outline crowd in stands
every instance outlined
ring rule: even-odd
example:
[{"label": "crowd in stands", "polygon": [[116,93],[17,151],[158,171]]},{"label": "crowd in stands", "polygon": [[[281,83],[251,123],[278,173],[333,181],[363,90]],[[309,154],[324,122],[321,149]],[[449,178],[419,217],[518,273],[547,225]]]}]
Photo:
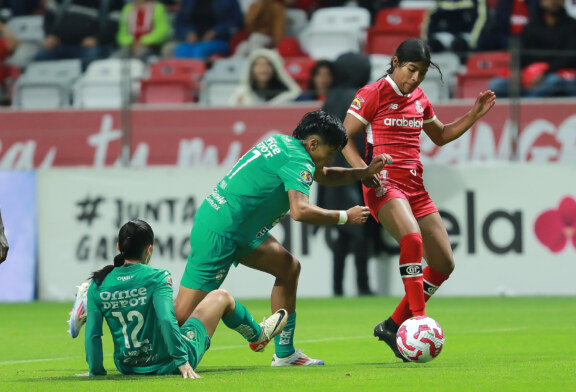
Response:
[{"label": "crowd in stands", "polygon": [[[445,98],[468,98],[489,86],[502,98],[516,93],[523,97],[576,96],[576,0],[570,0],[380,0],[118,0],[0,0],[0,97],[2,104],[25,107],[15,96],[34,85],[34,77],[23,78],[32,63],[66,60],[79,60],[81,72],[78,78],[91,77],[90,66],[104,59],[137,60],[143,64],[141,79],[146,81],[147,94],[138,97],[138,91],[126,98],[132,102],[162,102],[162,94],[153,95],[153,88],[189,89],[177,95],[182,101],[216,105],[284,104],[296,101],[325,101],[331,87],[337,82],[333,63],[342,53],[353,52],[364,56],[381,72],[373,77],[381,77],[387,68],[384,64],[393,56],[389,49],[410,36],[425,38],[434,54],[432,60],[440,65],[444,78],[430,74],[428,84],[421,86],[433,101]],[[513,53],[519,53],[520,73],[510,72]],[[79,81],[70,80],[71,100],[82,91],[72,85]],[[97,76],[102,80],[115,72],[103,70]],[[209,86],[218,89],[219,93],[203,91]],[[165,92],[166,102],[175,102]],[[436,92],[446,88],[445,96]]]}]

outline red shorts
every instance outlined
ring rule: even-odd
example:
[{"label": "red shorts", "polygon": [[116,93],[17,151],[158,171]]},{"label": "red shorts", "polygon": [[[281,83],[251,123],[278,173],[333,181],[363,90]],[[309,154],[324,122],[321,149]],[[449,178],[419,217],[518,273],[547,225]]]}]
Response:
[{"label": "red shorts", "polygon": [[394,198],[402,198],[408,201],[415,218],[419,218],[438,211],[424,186],[421,171],[414,169],[409,169],[389,168],[381,171],[381,188],[368,188],[363,185],[363,191],[365,203],[370,209],[372,216],[378,221],[378,212],[385,203]]}]

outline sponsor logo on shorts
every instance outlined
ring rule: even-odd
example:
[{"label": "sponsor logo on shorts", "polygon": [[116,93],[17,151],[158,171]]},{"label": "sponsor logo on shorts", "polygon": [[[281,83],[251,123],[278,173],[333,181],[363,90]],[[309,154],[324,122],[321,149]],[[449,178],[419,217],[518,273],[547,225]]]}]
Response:
[{"label": "sponsor logo on shorts", "polygon": [[410,173],[414,176],[417,176],[417,171],[414,169],[410,169]]}]

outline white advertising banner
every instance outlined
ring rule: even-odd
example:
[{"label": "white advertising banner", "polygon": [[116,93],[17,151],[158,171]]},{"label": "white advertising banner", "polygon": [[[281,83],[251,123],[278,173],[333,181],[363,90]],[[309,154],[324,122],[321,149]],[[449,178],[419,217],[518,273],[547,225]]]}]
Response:
[{"label": "white advertising banner", "polygon": [[[498,166],[429,166],[424,175],[428,190],[442,214],[453,245],[456,268],[453,275],[435,295],[576,295],[576,287],[573,283],[576,268],[576,167],[567,165],[523,165]],[[156,245],[151,264],[172,271],[176,290],[184,270],[189,249],[189,235],[196,210],[206,195],[226,172],[224,168],[201,168],[91,169],[42,169],[38,174],[39,206],[39,300],[73,300],[75,286],[87,278],[91,272],[111,263],[116,252],[116,236],[121,225],[133,217],[143,219],[151,224],[156,236]],[[302,262],[302,270],[299,285],[299,296],[306,297],[332,296],[332,254],[327,226],[314,231],[314,227],[285,219],[271,233]],[[232,269],[222,286],[239,298],[267,298],[275,279],[264,273],[240,266]],[[403,289],[397,267],[397,255],[388,255],[370,260],[369,270],[372,287],[382,294],[402,295]],[[355,294],[355,273],[350,255],[346,269],[345,292]]]}]

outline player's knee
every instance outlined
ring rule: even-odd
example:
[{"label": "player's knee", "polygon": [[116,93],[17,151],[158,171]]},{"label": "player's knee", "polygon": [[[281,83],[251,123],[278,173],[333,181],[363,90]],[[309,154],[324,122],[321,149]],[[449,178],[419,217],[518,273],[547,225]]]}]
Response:
[{"label": "player's knee", "polygon": [[233,297],[227,290],[223,289],[220,288],[209,293],[210,297],[211,296],[217,301],[227,306],[232,306],[235,302],[235,301]]},{"label": "player's knee", "polygon": [[403,236],[400,240],[399,244],[401,253],[405,255],[411,259],[421,259],[423,254],[423,244],[422,235],[419,233],[410,233]]},{"label": "player's knee", "polygon": [[297,280],[299,277],[301,269],[301,265],[299,261],[294,256],[290,255],[291,256],[287,257],[284,263],[282,263],[282,269],[278,271],[276,278],[286,280]]}]

